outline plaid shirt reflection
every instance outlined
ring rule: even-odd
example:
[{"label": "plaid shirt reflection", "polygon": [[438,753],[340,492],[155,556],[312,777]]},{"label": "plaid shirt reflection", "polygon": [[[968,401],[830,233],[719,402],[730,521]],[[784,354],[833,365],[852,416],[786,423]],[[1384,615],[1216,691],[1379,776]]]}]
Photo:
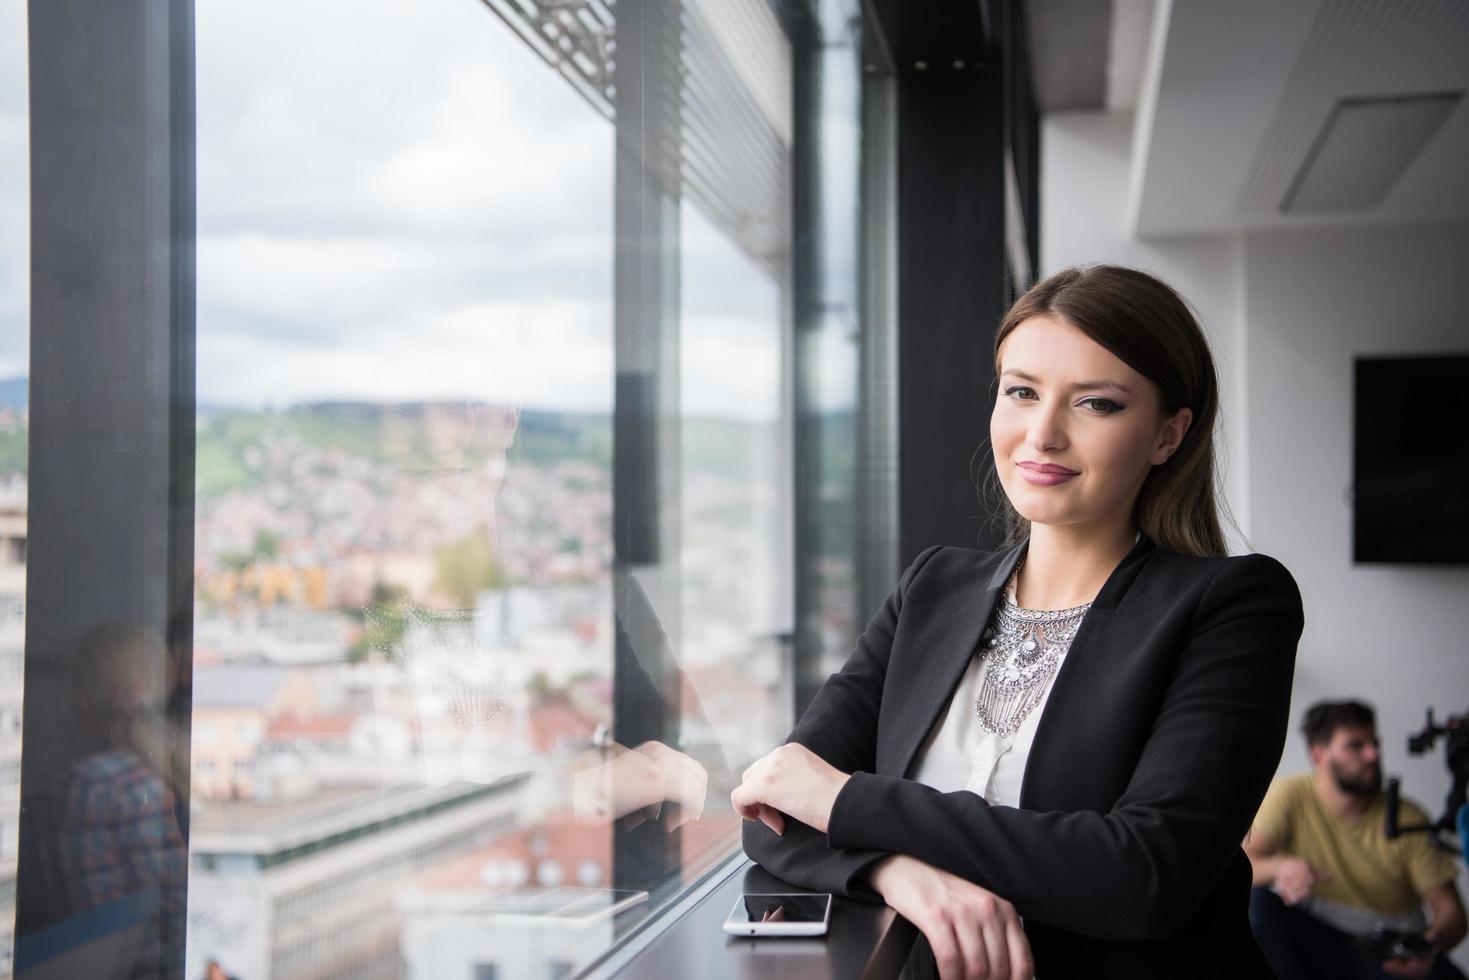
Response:
[{"label": "plaid shirt reflection", "polygon": [[71,769],[64,792],[61,816],[61,861],[73,912],[82,912],[149,889],[164,896],[164,913],[182,922],[179,885],[185,873],[186,852],[176,820],[174,796],[162,779],[137,756],[128,750],[117,749],[84,758]]}]

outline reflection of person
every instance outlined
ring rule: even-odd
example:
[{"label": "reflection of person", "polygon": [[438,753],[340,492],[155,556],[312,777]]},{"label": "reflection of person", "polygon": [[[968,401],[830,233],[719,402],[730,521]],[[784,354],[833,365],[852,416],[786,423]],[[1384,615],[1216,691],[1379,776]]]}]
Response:
[{"label": "reflection of person", "polygon": [[844,667],[825,682],[785,743],[750,767],[731,798],[744,817],[746,853],[776,875],[800,886],[891,904],[922,931],[942,976],[1083,976],[1269,976],[1246,917],[1251,868],[1239,845],[1281,755],[1303,610],[1295,580],[1277,560],[1257,554],[1228,558],[1216,510],[1212,442],[1217,396],[1216,373],[1202,332],[1178,294],[1157,279],[1134,270],[1105,266],[1059,272],[1021,296],[996,330],[995,367],[999,390],[990,428],[995,468],[1015,530],[1008,546],[993,553],[940,545],[921,552],[871,621]]},{"label": "reflection of person", "polygon": [[[168,780],[169,744],[165,712],[167,659],[162,638],[149,629],[121,623],[105,623],[93,629],[83,640],[73,670],[78,731],[92,749],[69,768],[62,788],[58,835],[59,860],[73,915],[127,901],[160,902],[164,920],[183,923],[182,882],[185,872],[186,850],[177,820],[175,797]],[[133,976],[173,972],[168,963],[173,953],[159,945],[156,932],[149,932],[150,939],[132,968]]]},{"label": "reflection of person", "polygon": [[[649,740],[631,749],[609,739],[604,744],[588,753],[592,758],[573,773],[571,795],[573,813],[580,819],[597,822],[645,813],[647,818],[660,819],[664,801],[678,804],[663,825],[670,832],[685,823],[702,818],[708,780],[708,770],[693,758],[660,742]],[[634,817],[631,824],[642,822]]]},{"label": "reflection of person", "polygon": [[[1464,976],[1444,959],[1410,957],[1382,962],[1355,951],[1354,937],[1372,934],[1377,926],[1422,936],[1440,949],[1450,949],[1465,937],[1465,911],[1455,886],[1456,863],[1424,833],[1407,833],[1389,841],[1386,836],[1386,806],[1374,712],[1363,703],[1321,702],[1308,710],[1303,727],[1314,772],[1276,779],[1267,793],[1245,845],[1255,872],[1250,914],[1257,936],[1281,980],[1309,980],[1315,978],[1406,976],[1445,978]],[[1398,810],[1404,827],[1431,822],[1419,806],[1403,799]],[[1431,928],[1423,916],[1425,903],[1432,916]]]},{"label": "reflection of person", "polygon": [[613,568],[614,672],[619,691],[610,740],[602,744],[603,760],[574,777],[573,795],[608,808],[616,818],[613,828],[617,887],[650,891],[656,897],[675,885],[686,860],[681,839],[668,836],[687,822],[702,818],[710,779],[731,786],[730,768],[718,750],[713,772],[676,747],[684,716],[703,718],[703,711],[696,698],[685,699],[685,679],[653,603],[629,565],[620,562]]}]

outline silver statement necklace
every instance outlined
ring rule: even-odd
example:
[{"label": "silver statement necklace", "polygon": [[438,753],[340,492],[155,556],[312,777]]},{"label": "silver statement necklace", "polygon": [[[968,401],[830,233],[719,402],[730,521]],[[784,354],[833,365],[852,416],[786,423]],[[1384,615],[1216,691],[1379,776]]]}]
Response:
[{"label": "silver statement necklace", "polygon": [[992,621],[981,636],[979,656],[985,661],[980,690],[973,705],[982,726],[987,730],[1003,737],[1012,736],[1039,702],[1063,652],[1069,647],[1091,602],[1061,610],[1035,610],[1021,607],[1010,597],[1025,559],[1024,554],[1006,585]]}]

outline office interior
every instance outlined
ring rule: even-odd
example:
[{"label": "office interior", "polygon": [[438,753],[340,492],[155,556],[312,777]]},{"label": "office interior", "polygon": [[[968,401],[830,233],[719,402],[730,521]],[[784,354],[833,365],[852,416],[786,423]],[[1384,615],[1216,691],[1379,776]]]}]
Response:
[{"label": "office interior", "polygon": [[[1114,262],[1160,275],[1195,307],[1221,373],[1220,474],[1232,553],[1272,554],[1299,582],[1306,612],[1291,714],[1322,698],[1361,697],[1376,706],[1387,772],[1436,816],[1451,778],[1441,748],[1410,755],[1406,736],[1466,710],[1469,560],[1360,556],[1354,547],[1363,415],[1383,409],[1437,434],[1439,463],[1469,467],[1452,401],[1405,384],[1359,390],[1363,361],[1469,356],[1469,8],[1452,0],[412,0],[221,3],[216,0],[0,0],[0,959],[0,976],[83,976],[107,962],[188,978],[606,977],[674,922],[691,897],[744,862],[729,793],[744,768],[780,742],[920,550],[938,544],[992,550],[1005,538],[985,496],[994,327],[1009,304],[1039,279],[1067,266]],[[1279,772],[1306,771],[1306,747],[1292,732]],[[99,837],[96,812],[125,812]]]}]

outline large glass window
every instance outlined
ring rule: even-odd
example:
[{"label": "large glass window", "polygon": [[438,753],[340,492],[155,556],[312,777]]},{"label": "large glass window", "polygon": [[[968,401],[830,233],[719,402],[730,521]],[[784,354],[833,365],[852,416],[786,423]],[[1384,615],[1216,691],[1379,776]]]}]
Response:
[{"label": "large glass window", "polygon": [[26,17],[24,0],[0,0],[0,979],[11,975],[18,847],[22,685],[24,659],[27,522],[29,213]]},{"label": "large glass window", "polygon": [[[854,285],[859,134],[856,6],[753,0],[274,0],[107,6],[95,10],[0,0],[0,930],[14,929],[19,967],[80,976],[125,963],[138,975],[347,978],[577,976],[739,856],[740,822],[728,800],[742,770],[781,741],[824,661],[855,632],[856,356],[862,328]],[[22,674],[28,753],[20,756]]]},{"label": "large glass window", "polygon": [[[186,976],[204,975],[211,962],[236,977],[572,976],[739,846],[739,821],[727,799],[739,771],[781,739],[791,722],[792,553],[789,188],[791,51],[773,7],[759,1],[607,4],[453,1],[197,4],[198,232],[198,387],[190,865]],[[620,120],[631,99],[650,110]]]}]

